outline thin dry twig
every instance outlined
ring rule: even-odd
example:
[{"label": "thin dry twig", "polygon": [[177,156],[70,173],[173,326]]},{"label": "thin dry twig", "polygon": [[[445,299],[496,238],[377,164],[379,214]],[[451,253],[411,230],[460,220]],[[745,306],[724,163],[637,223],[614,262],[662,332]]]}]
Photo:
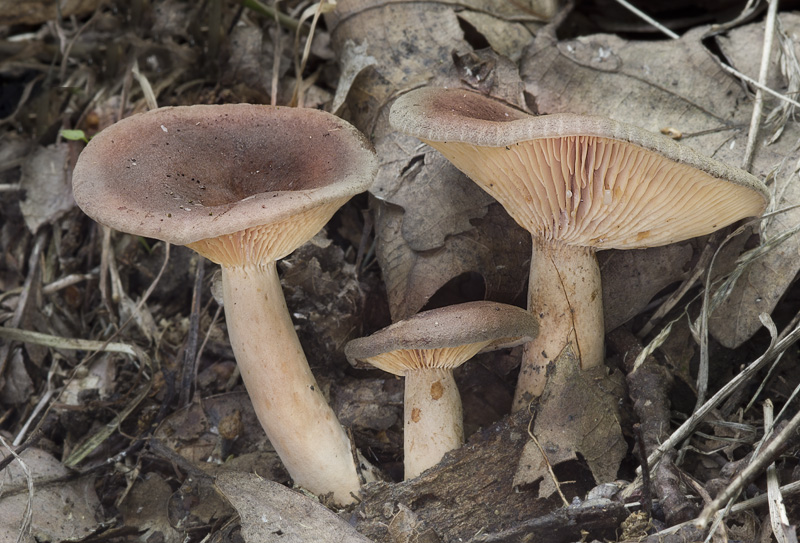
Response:
[{"label": "thin dry twig", "polygon": [[696,521],[698,527],[705,528],[714,516],[719,515],[718,511],[725,504],[734,499],[749,482],[757,475],[761,473],[783,452],[788,441],[800,426],[800,410],[795,415],[779,433],[768,444],[764,446],[762,452],[753,458],[746,468],[735,477],[724,491],[719,494],[712,503],[707,505]]},{"label": "thin dry twig", "polygon": [[782,339],[769,346],[765,353],[746,367],[698,409],[660,446],[648,457],[648,463],[652,468],[660,459],[664,453],[672,449],[689,437],[699,423],[726,398],[741,386],[766,365],[800,339],[800,325],[798,325]]},{"label": "thin dry twig", "polygon": [[671,30],[625,0],[616,0],[617,3],[624,7],[649,24],[672,39],[680,39],[680,36]]}]

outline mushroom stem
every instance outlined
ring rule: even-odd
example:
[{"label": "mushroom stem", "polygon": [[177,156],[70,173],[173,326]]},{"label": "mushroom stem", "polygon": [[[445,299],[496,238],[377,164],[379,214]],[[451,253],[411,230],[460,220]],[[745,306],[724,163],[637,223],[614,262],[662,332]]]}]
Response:
[{"label": "mushroom stem", "polygon": [[311,372],[288,311],[274,261],[265,264],[236,267],[223,266],[222,273],[226,320],[231,343],[244,382],[259,420],[272,444],[295,483],[318,495],[333,492],[333,500],[340,504],[352,503],[359,492],[360,484],[349,439],[323,395]]},{"label": "mushroom stem", "polygon": [[404,421],[404,459],[405,479],[411,479],[438,463],[446,452],[460,447],[463,443],[463,420],[461,399],[451,369],[435,368],[410,370],[405,374]]},{"label": "mushroom stem", "polygon": [[571,246],[555,241],[547,241],[534,236],[529,282],[528,310],[540,318],[540,334],[532,341],[525,344],[513,406],[514,411],[525,408],[531,401],[543,393],[547,378],[547,366],[558,358],[565,347],[571,342],[584,370],[603,364],[604,360],[604,329],[601,280],[600,272],[594,250],[587,247]]}]

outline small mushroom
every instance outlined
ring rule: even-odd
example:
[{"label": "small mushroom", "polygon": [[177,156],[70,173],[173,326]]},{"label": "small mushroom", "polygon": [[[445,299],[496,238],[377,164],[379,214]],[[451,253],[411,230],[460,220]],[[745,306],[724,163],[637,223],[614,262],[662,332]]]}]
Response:
[{"label": "small mushroom", "polygon": [[351,363],[365,362],[390,373],[405,377],[404,420],[404,467],[406,479],[412,478],[438,463],[445,453],[463,444],[463,423],[461,399],[453,377],[453,370],[479,353],[521,344],[534,338],[538,329],[535,317],[521,308],[493,302],[479,301],[465,303],[427,311],[391,325],[369,336],[351,341],[345,346],[345,353]]},{"label": "small mushroom", "polygon": [[434,147],[505,207],[506,211],[534,237],[529,283],[529,309],[540,317],[543,327],[537,339],[526,346],[513,407],[520,409],[544,390],[547,367],[570,343],[585,370],[604,363],[604,331],[600,275],[595,250],[643,248],[668,244],[709,233],[743,218],[762,214],[768,200],[768,190],[758,179],[748,173],[702,155],[662,135],[606,118],[568,114],[533,116],[475,92],[459,89],[421,88],[401,96],[392,106],[389,120],[394,127]]},{"label": "small mushroom", "polygon": [[240,104],[163,108],[127,118],[109,127],[92,139],[80,156],[72,176],[76,203],[92,218],[117,230],[187,246],[222,266],[224,306],[231,344],[257,415],[270,440],[296,484],[318,494],[333,493],[334,502],[350,503],[359,492],[360,481],[348,436],[327,403],[310,370],[285,303],[275,263],[318,232],[342,204],[371,185],[378,164],[370,144],[354,127],[333,115],[317,110]]}]

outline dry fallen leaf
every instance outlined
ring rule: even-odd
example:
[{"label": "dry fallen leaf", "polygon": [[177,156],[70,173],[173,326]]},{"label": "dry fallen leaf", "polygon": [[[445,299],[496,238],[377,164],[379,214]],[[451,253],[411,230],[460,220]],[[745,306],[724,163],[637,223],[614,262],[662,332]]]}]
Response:
[{"label": "dry fallen leaf", "polygon": [[[491,35],[493,41],[510,50],[530,38],[530,31],[516,17],[530,18],[530,11],[504,2],[494,2],[490,18],[483,2],[459,3],[458,17],[453,3],[390,3],[382,5],[363,0],[342,1],[327,19],[333,45],[342,60],[342,74],[335,107],[374,140],[382,164],[371,193],[385,203],[380,205],[376,225],[378,244],[376,249],[386,285],[393,320],[418,312],[438,289],[458,274],[473,272],[482,275],[489,293],[522,289],[525,282],[527,265],[520,263],[515,252],[504,255],[505,231],[517,227],[508,219],[504,228],[493,228],[501,219],[480,222],[492,200],[441,157],[415,139],[397,133],[388,126],[387,115],[393,99],[406,90],[426,84],[468,85],[523,107],[522,84],[514,64],[490,51],[474,52],[464,37],[459,18],[471,21]],[[495,232],[478,232],[482,225]],[[554,7],[546,2],[543,12]]]},{"label": "dry fallen leaf", "polygon": [[[258,464],[258,471],[262,476],[284,481],[289,479],[277,455],[269,444],[265,434],[255,415],[247,392],[234,392],[203,399],[202,404],[193,403],[167,417],[156,430],[154,437],[191,462],[200,465],[223,462],[231,455],[253,464]],[[239,434],[226,438],[220,430],[220,426],[235,417],[239,417],[241,424]],[[255,458],[241,458],[254,453]]]},{"label": "dry fallen leaf", "polygon": [[296,491],[291,490],[280,484],[265,480],[254,474],[231,472],[224,472],[217,475],[216,486],[220,491],[232,504],[239,514],[242,527],[242,535],[246,543],[306,543],[314,541],[324,541],[328,543],[369,543],[368,539],[362,536],[350,525],[318,502]]},{"label": "dry fallen leaf", "polygon": [[141,536],[143,541],[159,541],[165,543],[178,543],[184,540],[184,535],[170,524],[167,514],[168,510],[168,502],[173,493],[173,489],[163,478],[156,473],[150,473],[135,482],[133,488],[119,507],[125,525],[135,527],[143,532]]},{"label": "dry fallen leaf", "polygon": [[639,313],[643,303],[647,303],[659,292],[673,283],[686,278],[693,252],[691,244],[687,242],[640,250],[618,251],[604,251],[597,254],[602,278],[603,294],[604,325],[607,332],[613,330]]},{"label": "dry fallen leaf", "polygon": [[75,206],[68,174],[69,145],[64,144],[44,147],[39,147],[27,156],[22,164],[21,188],[25,190],[25,198],[19,202],[27,226],[34,234],[42,225],[51,223]]},{"label": "dry fallen leaf", "polygon": [[[786,290],[794,281],[800,268],[800,235],[795,235],[771,250],[762,258],[752,263],[739,280],[730,295],[712,315],[709,324],[709,332],[726,347],[735,348],[751,337],[762,325],[758,315],[762,313],[771,313]],[[790,120],[776,144],[760,148],[756,161],[757,165],[779,168],[775,181],[775,191],[778,197],[774,204],[775,209],[787,208],[800,203],[800,181],[798,171],[796,143],[800,134],[796,121]],[[717,38],[723,52],[736,68],[747,75],[756,78],[759,70],[761,48],[753,46],[763,42],[763,24],[755,24],[733,30],[728,35]],[[765,222],[762,231],[762,243],[766,243],[800,224],[800,209],[790,209]],[[788,36],[797,35],[800,30],[800,16],[792,13],[780,14],[781,26]],[[785,91],[786,77],[781,74],[776,61],[772,68],[768,85],[777,90]],[[759,140],[763,144],[771,135],[769,125],[761,129]],[[788,70],[793,70],[795,78],[799,76],[800,65],[788,62]],[[800,55],[800,46],[796,39],[791,41],[794,55]],[[777,44],[773,59],[777,57]]]},{"label": "dry fallen leaf", "polygon": [[[621,375],[617,373],[609,375],[605,367],[596,367],[589,370],[582,370],[574,354],[568,347],[548,370],[549,379],[536,411],[533,432],[552,466],[568,460],[577,460],[579,455],[587,462],[597,484],[615,480],[619,466],[627,451],[627,445],[623,437],[619,421],[619,404],[625,393]],[[532,439],[525,445],[514,478],[514,486],[522,486],[542,480],[539,492],[540,497],[547,498],[556,490],[539,447]]]},{"label": "dry fallen leaf", "polygon": [[448,236],[443,247],[424,251],[414,251],[402,236],[403,221],[408,217],[399,207],[381,206],[376,219],[376,228],[380,233],[379,242],[382,248],[378,255],[389,295],[390,309],[394,321],[406,318],[418,312],[435,292],[452,278],[470,272],[479,272],[484,279],[487,299],[511,303],[523,293],[530,259],[530,235],[515,225],[498,204],[492,204],[485,218],[478,221],[483,227],[471,229],[460,236]]},{"label": "dry fallen leaf", "polygon": [[[4,492],[0,500],[0,543],[16,543],[29,500],[32,513],[30,531],[19,540],[25,543],[36,541],[65,541],[83,539],[91,534],[101,526],[96,517],[102,508],[95,492],[93,476],[54,482],[69,475],[69,470],[58,460],[45,451],[31,448],[20,455],[32,480],[33,496],[29,494],[28,478],[17,460],[13,461],[0,473],[0,486]],[[6,452],[3,448],[0,455],[5,458]]]}]

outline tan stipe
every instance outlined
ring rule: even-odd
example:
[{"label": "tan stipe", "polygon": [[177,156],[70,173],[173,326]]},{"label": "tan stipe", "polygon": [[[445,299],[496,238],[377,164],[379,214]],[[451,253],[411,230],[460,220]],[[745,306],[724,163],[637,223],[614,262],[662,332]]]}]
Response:
[{"label": "tan stipe", "polygon": [[278,260],[286,256],[311,238],[329,221],[332,216],[350,197],[346,196],[306,210],[288,219],[269,224],[253,227],[235,233],[198,241],[187,246],[214,262],[225,266],[238,267]]},{"label": "tan stipe", "polygon": [[489,345],[492,341],[485,341],[446,348],[424,349],[409,349],[390,351],[364,360],[375,367],[396,375],[405,375],[408,371],[433,368],[444,369],[453,369],[468,361],[485,347]]},{"label": "tan stipe", "polygon": [[573,136],[562,138],[541,138],[501,147],[477,147],[470,144],[450,142],[425,142],[438,150],[503,205],[516,221],[535,235],[573,245],[585,245],[597,248],[633,248],[658,246],[706,234],[742,218],[761,214],[764,206],[764,196],[748,187],[720,180],[691,166],[670,160],[657,153],[622,141],[593,136]]}]

